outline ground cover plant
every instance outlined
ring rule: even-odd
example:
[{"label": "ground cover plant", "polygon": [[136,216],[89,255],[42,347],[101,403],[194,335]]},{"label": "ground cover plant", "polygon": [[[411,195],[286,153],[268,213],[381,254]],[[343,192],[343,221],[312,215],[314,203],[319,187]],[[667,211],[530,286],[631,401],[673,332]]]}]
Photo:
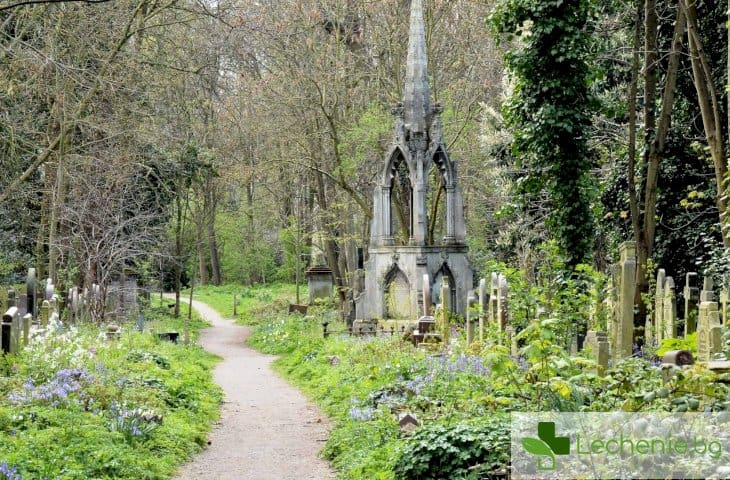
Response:
[{"label": "ground cover plant", "polygon": [[[498,331],[488,331],[484,343],[467,347],[462,329],[457,323],[451,346],[438,353],[420,350],[396,337],[353,337],[335,334],[324,339],[321,322],[330,321],[330,331],[342,331],[345,327],[331,322],[335,312],[316,311],[310,316],[270,313],[258,324],[249,344],[263,352],[280,355],[276,368],[320,404],[334,422],[334,428],[323,452],[345,479],[465,479],[506,478],[509,466],[509,411],[601,412],[606,411],[647,412],[730,411],[730,395],[726,375],[718,375],[698,365],[685,369],[660,365],[649,353],[637,351],[637,355],[610,367],[604,376],[597,375],[593,361],[582,355],[569,355],[564,347],[567,321],[556,318],[529,321],[518,335],[519,351],[513,356]],[[406,412],[415,416],[420,425],[413,435],[400,430],[397,418]]]},{"label": "ground cover plant", "polygon": [[[0,479],[76,479],[99,478],[158,479],[170,478],[178,466],[206,443],[206,431],[218,415],[221,396],[212,379],[211,370],[218,359],[196,346],[187,347],[162,340],[150,332],[137,332],[125,327],[119,340],[110,342],[98,328],[88,325],[65,325],[59,322],[51,325],[47,335],[35,339],[18,354],[0,357],[0,446]],[[148,328],[154,331],[182,330],[182,320],[171,318],[165,306],[145,310]],[[196,316],[190,324],[195,330],[205,324]]]}]

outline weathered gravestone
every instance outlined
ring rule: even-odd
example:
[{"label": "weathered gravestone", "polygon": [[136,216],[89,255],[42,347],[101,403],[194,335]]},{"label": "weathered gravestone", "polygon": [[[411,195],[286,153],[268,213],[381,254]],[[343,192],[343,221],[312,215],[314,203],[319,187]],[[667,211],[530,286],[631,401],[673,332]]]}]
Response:
[{"label": "weathered gravestone", "polygon": [[466,321],[467,345],[470,345],[474,340],[474,326],[472,308],[477,304],[477,300],[473,293],[470,293],[467,300],[467,316]]},{"label": "weathered gravestone", "polygon": [[612,327],[612,341],[614,362],[632,355],[634,328],[634,298],[636,286],[635,280],[637,264],[636,259],[636,247],[635,242],[623,242],[620,247],[620,262],[616,272],[617,282],[617,298],[614,321]]},{"label": "weathered gravestone", "polygon": [[332,298],[333,294],[333,285],[334,287],[332,270],[328,267],[323,265],[318,266],[314,266],[306,271],[305,274],[308,281],[309,297],[309,304],[312,305],[318,300],[328,300]]},{"label": "weathered gravestone", "polygon": [[607,334],[601,331],[589,330],[586,335],[584,348],[588,349],[591,356],[595,362],[596,366],[596,373],[602,377],[608,367],[610,350]]},{"label": "weathered gravestone", "polygon": [[664,337],[664,330],[663,326],[664,320],[663,310],[664,306],[664,286],[666,279],[666,273],[664,269],[659,269],[657,272],[657,276],[655,290],[654,315],[654,320],[645,333],[647,343],[660,345]]},{"label": "weathered gravestone", "polygon": [[46,328],[49,322],[51,311],[51,305],[48,300],[44,300],[41,306],[39,316],[40,328]]},{"label": "weathered gravestone", "polygon": [[662,339],[675,338],[676,336],[677,312],[675,288],[675,284],[672,277],[667,277],[664,284],[663,293],[664,295],[662,316],[663,314],[662,329]]},{"label": "weathered gravestone", "polygon": [[36,273],[36,268],[29,268],[27,274],[26,283],[27,305],[26,303],[27,312],[34,320],[37,316],[37,297],[38,287]]},{"label": "weathered gravestone", "polygon": [[17,306],[17,302],[16,293],[15,289],[12,288],[7,290],[7,298],[8,308],[15,307]]},{"label": "weathered gravestone", "polygon": [[0,340],[2,344],[2,349],[3,353],[15,354],[19,352],[20,346],[20,341],[22,329],[22,318],[20,314],[20,310],[16,307],[10,307],[3,316],[1,328],[2,332],[2,337]]},{"label": "weathered gravestone", "polygon": [[486,279],[481,279],[479,283],[479,340],[482,344],[484,341],[484,319],[486,311],[487,298],[486,287]]},{"label": "weathered gravestone", "polygon": [[699,288],[695,286],[698,276],[696,272],[688,272],[686,276],[685,286],[683,290],[684,300],[684,314],[685,326],[684,335],[686,336],[696,331],[697,312],[696,310],[699,299]]},{"label": "weathered gravestone", "polygon": [[703,289],[701,294],[697,327],[697,351],[698,361],[703,362],[708,362],[713,359],[714,355],[722,351],[722,328],[720,323],[718,303],[714,301],[713,285],[711,277],[705,277]]}]

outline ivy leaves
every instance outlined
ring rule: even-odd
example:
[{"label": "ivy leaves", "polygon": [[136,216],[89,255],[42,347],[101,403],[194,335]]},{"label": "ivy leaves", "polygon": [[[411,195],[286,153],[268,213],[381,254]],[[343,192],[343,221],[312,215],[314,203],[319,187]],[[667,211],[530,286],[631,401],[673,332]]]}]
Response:
[{"label": "ivy leaves", "polygon": [[593,102],[588,89],[593,76],[588,61],[591,55],[594,9],[594,0],[503,0],[497,7],[490,20],[495,32],[510,39],[518,36],[519,40],[506,55],[506,62],[514,81],[514,89],[504,108],[505,120],[514,133],[513,152],[524,172],[522,181],[517,182],[518,193],[526,204],[543,192],[547,192],[549,214],[547,224],[569,266],[573,267],[588,260],[592,251],[593,221],[590,206],[595,181],[588,176],[591,164],[587,143],[587,131],[590,125]]}]

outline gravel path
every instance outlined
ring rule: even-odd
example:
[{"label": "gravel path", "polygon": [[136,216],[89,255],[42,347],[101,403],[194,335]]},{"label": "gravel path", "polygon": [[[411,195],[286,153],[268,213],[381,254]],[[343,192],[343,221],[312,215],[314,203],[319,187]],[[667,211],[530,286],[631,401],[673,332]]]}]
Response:
[{"label": "gravel path", "polygon": [[298,391],[273,372],[271,364],[275,357],[260,354],[245,345],[244,341],[251,333],[249,328],[235,325],[232,321],[223,319],[217,312],[201,302],[194,302],[194,308],[214,326],[201,332],[200,342],[206,350],[225,359],[214,369],[215,382],[223,388],[225,395],[221,419],[209,436],[210,446],[182,467],[177,478],[181,480],[194,479],[257,480],[325,480],[336,478],[326,462],[317,456],[328,434],[326,418]]}]

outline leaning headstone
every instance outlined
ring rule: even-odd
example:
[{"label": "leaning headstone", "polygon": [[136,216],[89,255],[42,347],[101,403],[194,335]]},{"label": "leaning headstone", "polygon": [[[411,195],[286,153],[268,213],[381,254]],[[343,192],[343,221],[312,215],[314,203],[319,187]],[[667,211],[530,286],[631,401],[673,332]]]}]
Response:
[{"label": "leaning headstone", "polygon": [[663,339],[676,338],[677,310],[676,301],[675,284],[672,277],[667,277],[665,282],[663,291],[664,295],[663,312],[662,330],[661,334]]},{"label": "leaning headstone", "polygon": [[694,286],[698,277],[697,273],[693,272],[688,272],[686,276],[685,286],[683,290],[684,302],[685,336],[695,332],[696,330],[697,313],[696,309],[699,301],[699,291],[698,287]]},{"label": "leaning headstone", "polygon": [[486,310],[486,279],[481,279],[479,283],[479,340],[482,344],[484,341],[484,318]]},{"label": "leaning headstone", "polygon": [[656,339],[656,343],[660,345],[663,338],[663,334],[664,330],[663,325],[664,317],[663,313],[664,299],[664,286],[666,279],[666,273],[664,269],[658,269],[655,290],[654,315],[653,320],[647,328],[645,334],[646,340],[648,344],[652,344],[652,340]]},{"label": "leaning headstone", "polygon": [[39,315],[40,327],[42,328],[46,328],[49,322],[51,311],[51,305],[48,300],[44,300],[41,306]]},{"label": "leaning headstone", "polygon": [[618,291],[617,318],[617,327],[615,332],[614,355],[616,361],[631,356],[633,352],[634,316],[634,297],[636,286],[635,278],[637,265],[636,258],[636,244],[633,242],[623,242],[620,247],[620,261],[618,273],[619,281]]},{"label": "leaning headstone", "polygon": [[36,319],[37,315],[37,295],[38,287],[36,273],[36,268],[29,268],[26,279],[27,308],[27,313],[31,314],[32,318]]}]

